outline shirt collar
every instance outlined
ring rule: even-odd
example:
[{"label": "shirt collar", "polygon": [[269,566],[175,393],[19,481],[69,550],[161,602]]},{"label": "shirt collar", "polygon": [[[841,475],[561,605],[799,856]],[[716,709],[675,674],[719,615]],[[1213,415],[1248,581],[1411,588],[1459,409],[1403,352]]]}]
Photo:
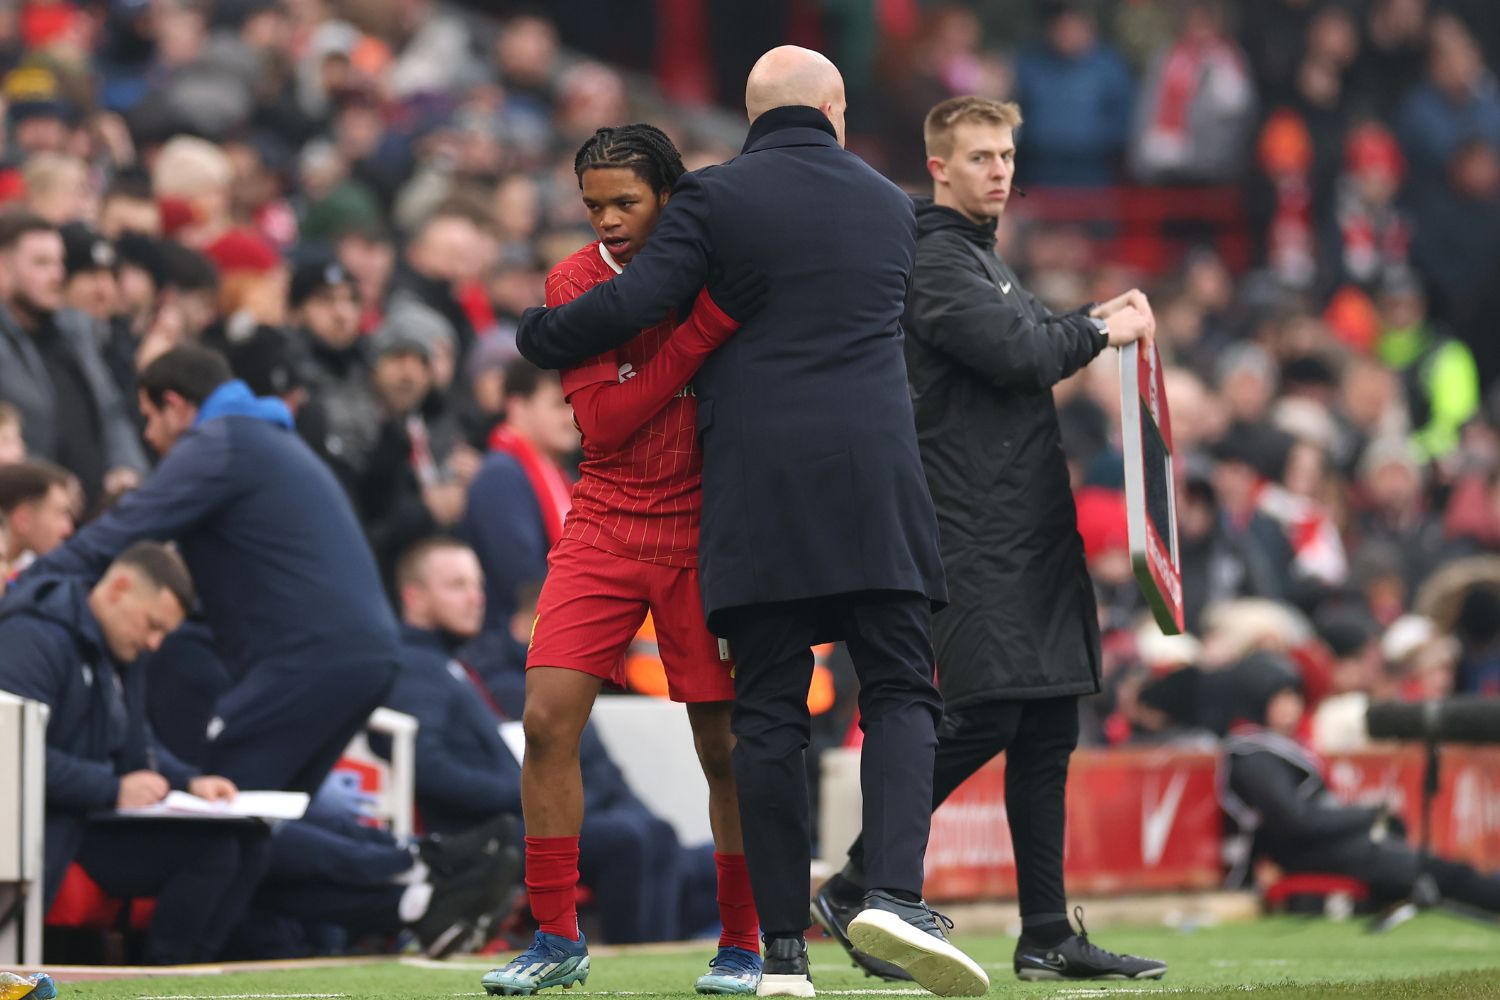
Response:
[{"label": "shirt collar", "polygon": [[837,133],[827,116],[817,109],[809,106],[792,105],[774,108],[765,112],[753,121],[741,152],[748,151],[773,132],[793,128],[807,128],[820,130],[837,141]]},{"label": "shirt collar", "polygon": [[602,259],[607,266],[612,269],[615,274],[623,274],[623,267],[616,261],[603,242],[601,240],[598,244],[599,253]]}]

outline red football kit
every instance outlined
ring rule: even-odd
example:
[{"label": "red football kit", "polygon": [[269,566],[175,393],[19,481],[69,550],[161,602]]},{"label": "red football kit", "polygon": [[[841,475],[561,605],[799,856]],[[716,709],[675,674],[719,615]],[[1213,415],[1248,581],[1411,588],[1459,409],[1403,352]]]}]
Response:
[{"label": "red football kit", "polygon": [[[697,572],[702,456],[696,436],[696,401],[686,383],[709,353],[738,326],[702,294],[687,321],[676,327],[670,317],[618,348],[562,373],[562,385],[582,432],[584,459],[560,540],[549,555],[549,569],[540,597],[527,665],[571,668],[620,683],[625,651],[649,611],[653,617],[671,700],[685,702],[725,701],[733,697],[731,665],[705,623]],[[593,242],[556,266],[547,277],[546,306],[557,307],[610,279],[621,270],[601,242]]]}]

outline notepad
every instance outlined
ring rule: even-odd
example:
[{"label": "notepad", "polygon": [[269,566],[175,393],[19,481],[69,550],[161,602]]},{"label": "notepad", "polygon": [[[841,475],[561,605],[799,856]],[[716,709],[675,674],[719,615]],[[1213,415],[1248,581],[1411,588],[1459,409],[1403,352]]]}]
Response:
[{"label": "notepad", "polygon": [[156,818],[238,819],[253,818],[280,820],[300,819],[308,807],[310,795],[300,792],[268,791],[241,791],[232,799],[210,801],[188,793],[173,790],[161,801],[150,806],[116,811],[116,815],[123,817]]}]

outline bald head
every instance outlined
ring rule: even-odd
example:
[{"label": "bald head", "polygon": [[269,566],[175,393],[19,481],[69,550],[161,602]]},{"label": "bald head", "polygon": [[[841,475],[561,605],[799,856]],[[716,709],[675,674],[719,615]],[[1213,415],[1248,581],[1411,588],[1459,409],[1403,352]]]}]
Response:
[{"label": "bald head", "polygon": [[816,108],[828,116],[834,126],[841,144],[844,140],[844,113],[846,105],[844,82],[836,66],[823,55],[810,49],[789,45],[775,48],[764,54],[752,68],[746,83],[746,106],[748,117],[752,122],[768,111],[778,107],[803,106]]}]

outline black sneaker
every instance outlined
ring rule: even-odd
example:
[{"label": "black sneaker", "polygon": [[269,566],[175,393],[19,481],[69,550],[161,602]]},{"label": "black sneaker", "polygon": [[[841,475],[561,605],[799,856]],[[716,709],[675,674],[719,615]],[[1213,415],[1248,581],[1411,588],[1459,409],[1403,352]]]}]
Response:
[{"label": "black sneaker", "polygon": [[1131,980],[1162,979],[1168,968],[1165,962],[1110,952],[1091,943],[1084,927],[1081,906],[1074,911],[1080,930],[1060,944],[1047,948],[1028,943],[1023,935],[1014,953],[1014,967],[1018,978],[1029,981],[1074,979],[1085,980]]},{"label": "black sneaker", "polygon": [[847,934],[848,923],[864,908],[864,890],[840,874],[836,874],[819,887],[811,905],[811,918],[844,948],[856,965],[870,975],[889,981],[910,982],[913,978],[899,967],[866,954],[853,946]]},{"label": "black sneaker", "polygon": [[460,871],[472,868],[486,858],[498,855],[504,848],[516,846],[520,841],[520,827],[515,816],[506,814],[459,834],[433,834],[421,839],[418,843],[420,858],[430,869],[434,881],[450,877]]},{"label": "black sneaker", "polygon": [[475,866],[433,882],[433,893],[426,912],[412,927],[421,945],[423,952],[428,958],[441,958],[482,942],[496,913],[513,894],[520,875],[521,863],[519,852],[512,847],[489,857]]},{"label": "black sneaker", "polygon": [[924,902],[907,902],[881,890],[872,890],[866,893],[865,908],[848,923],[848,934],[855,947],[873,957],[893,964],[907,972],[919,985],[939,996],[982,996],[989,990],[989,979],[981,967],[947,940],[944,927],[951,928],[952,922],[928,908]]},{"label": "black sneaker", "polygon": [[779,937],[767,940],[761,973],[756,990],[756,996],[788,996],[808,998],[816,996],[810,974],[805,940],[800,937]]}]

